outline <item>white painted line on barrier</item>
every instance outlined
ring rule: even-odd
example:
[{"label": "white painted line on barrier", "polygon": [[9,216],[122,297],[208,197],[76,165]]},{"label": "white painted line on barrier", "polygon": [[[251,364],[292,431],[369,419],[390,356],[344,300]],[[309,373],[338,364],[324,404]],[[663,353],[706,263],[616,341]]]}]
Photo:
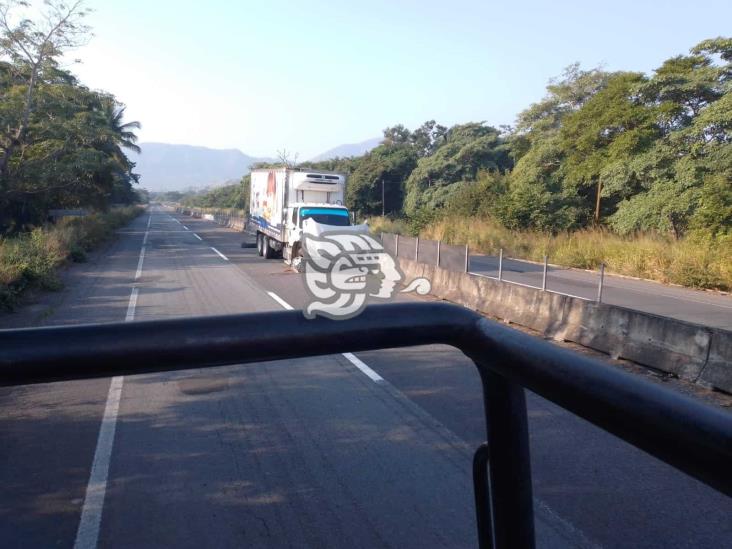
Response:
[{"label": "white painted line on barrier", "polygon": [[229,259],[223,254],[215,248],[214,247],[210,247],[210,249],[211,249],[223,259],[227,261],[229,261]]},{"label": "white painted line on barrier", "polygon": [[[352,353],[344,353],[341,355],[350,362],[363,373],[373,381],[378,383],[385,381],[382,377]],[[268,295],[285,309],[289,310],[293,310],[293,307],[272,291],[267,291]]]},{"label": "white painted line on barrier", "polygon": [[202,238],[198,235],[195,233],[192,234],[199,240],[202,241]]}]

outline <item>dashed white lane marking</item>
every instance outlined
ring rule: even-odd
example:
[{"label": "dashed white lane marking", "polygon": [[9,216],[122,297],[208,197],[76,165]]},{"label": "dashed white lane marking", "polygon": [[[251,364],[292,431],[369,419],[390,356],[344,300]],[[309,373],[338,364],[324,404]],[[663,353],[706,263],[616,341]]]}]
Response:
[{"label": "dashed white lane marking", "polygon": [[274,292],[268,291],[267,292],[268,295],[285,309],[288,310],[293,310],[293,307],[290,305],[276,294]]},{"label": "dashed white lane marking", "polygon": [[[74,545],[74,549],[96,549],[98,541],[106,490],[111,456],[116,430],[116,425],[124,380],[124,376],[117,376],[112,378],[109,389],[92,465]],[[129,322],[134,320],[139,291],[139,287],[133,287],[130,296],[125,321]],[[146,230],[143,240],[135,276],[135,282],[141,277],[148,235]],[[152,216],[149,217],[147,226],[149,230]]]},{"label": "dashed white lane marking", "polygon": [[229,259],[223,254],[215,248],[214,247],[210,247],[210,249],[211,249],[223,259],[227,261],[229,261]]},{"label": "dashed white lane marking", "polygon": [[181,226],[186,230],[190,230],[187,226],[183,225]]},{"label": "dashed white lane marking", "polygon": [[[344,357],[363,373],[373,381],[378,383],[385,381],[382,377],[361,360],[351,353],[343,353],[342,356]],[[272,291],[267,291],[268,295],[285,309],[288,310],[293,310],[293,307]]]},{"label": "dashed white lane marking", "polygon": [[343,356],[348,360],[374,382],[380,382],[384,381],[382,377],[362,361],[355,356],[351,353],[343,353]]},{"label": "dashed white lane marking", "polygon": [[195,233],[192,234],[199,240],[202,241],[202,238],[198,235]]},{"label": "dashed white lane marking", "polygon": [[134,320],[136,306],[137,304],[137,300],[139,293],[139,289],[136,287],[132,289],[129,301],[128,306],[127,312],[125,320],[127,322]]},{"label": "dashed white lane marking", "polygon": [[[144,259],[145,253],[145,246],[144,243],[140,253],[137,269],[135,275],[135,279],[136,281],[141,277]],[[147,237],[147,232],[146,235]]]}]

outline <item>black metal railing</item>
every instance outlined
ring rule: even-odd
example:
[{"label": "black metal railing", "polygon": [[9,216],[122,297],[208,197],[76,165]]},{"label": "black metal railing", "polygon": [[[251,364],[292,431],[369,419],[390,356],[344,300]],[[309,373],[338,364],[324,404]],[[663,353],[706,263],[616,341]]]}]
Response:
[{"label": "black metal railing", "polygon": [[488,442],[477,449],[473,464],[478,532],[481,547],[513,548],[534,547],[533,506],[525,396],[525,387],[724,493],[732,497],[732,416],[712,407],[610,367],[486,319],[464,308],[439,303],[372,305],[357,317],[343,322],[324,319],[306,320],[300,311],[292,311],[126,323],[0,331],[0,385],[4,386],[55,381],[146,373],[376,349],[440,343],[455,346],[473,360],[481,375]]}]

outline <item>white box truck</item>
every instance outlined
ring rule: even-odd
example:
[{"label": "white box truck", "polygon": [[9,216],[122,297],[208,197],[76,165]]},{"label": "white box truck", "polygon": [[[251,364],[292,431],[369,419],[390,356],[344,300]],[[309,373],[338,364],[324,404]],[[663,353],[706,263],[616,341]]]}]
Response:
[{"label": "white box truck", "polygon": [[285,261],[298,271],[303,270],[301,240],[303,232],[315,235],[330,231],[368,232],[368,225],[352,226],[349,211],[344,205],[346,178],[343,174],[318,170],[284,168],[252,170],[251,177],[248,225],[250,232],[256,232],[258,254],[266,258],[283,257]]}]

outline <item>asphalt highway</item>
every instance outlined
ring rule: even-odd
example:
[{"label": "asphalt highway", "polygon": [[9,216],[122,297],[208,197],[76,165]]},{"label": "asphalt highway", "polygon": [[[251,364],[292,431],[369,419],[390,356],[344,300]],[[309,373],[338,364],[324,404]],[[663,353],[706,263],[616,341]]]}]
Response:
[{"label": "asphalt highway", "polygon": [[[485,438],[478,376],[469,360],[449,347],[431,346],[150,375],[0,389],[0,483],[0,546],[8,547],[474,547],[476,543],[471,473],[472,450]],[[723,547],[732,539],[732,501],[534,395],[528,394],[538,545],[544,547]],[[72,268],[64,292],[49,298],[51,305],[0,318],[2,328],[121,321],[301,308],[306,302],[302,279],[280,261],[258,258],[249,237],[211,223],[155,208],[120,231],[118,240],[92,262]]]}]

